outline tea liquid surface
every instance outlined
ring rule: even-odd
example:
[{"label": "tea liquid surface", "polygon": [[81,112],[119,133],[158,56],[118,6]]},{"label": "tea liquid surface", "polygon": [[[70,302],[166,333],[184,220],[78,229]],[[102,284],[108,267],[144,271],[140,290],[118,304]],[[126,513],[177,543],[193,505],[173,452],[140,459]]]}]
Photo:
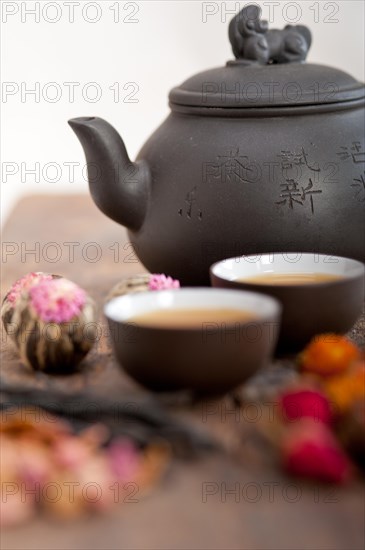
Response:
[{"label": "tea liquid surface", "polygon": [[177,308],[175,309],[161,309],[155,310],[131,317],[128,321],[140,325],[159,328],[187,329],[194,328],[201,328],[204,323],[228,324],[243,323],[250,321],[258,317],[253,312],[230,308]]}]

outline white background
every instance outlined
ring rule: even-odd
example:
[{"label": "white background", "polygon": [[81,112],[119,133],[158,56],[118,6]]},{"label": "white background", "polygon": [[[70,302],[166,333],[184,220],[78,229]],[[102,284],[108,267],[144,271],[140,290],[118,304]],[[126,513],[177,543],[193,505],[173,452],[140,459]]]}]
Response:
[{"label": "white background", "polygon": [[[193,74],[211,67],[223,65],[232,55],[227,35],[228,23],[232,15],[225,11],[238,11],[246,2],[157,1],[118,2],[80,0],[73,2],[74,22],[70,22],[71,7],[65,1],[7,2],[2,0],[2,58],[1,139],[2,179],[1,189],[2,223],[20,196],[27,193],[87,192],[88,186],[82,171],[85,163],[81,145],[65,121],[76,116],[101,116],[111,122],[120,132],[126,143],[130,155],[133,159],[146,139],[168,113],[167,96],[169,90]],[[270,19],[270,11],[276,21],[270,26],[280,28],[298,18],[296,23],[308,25],[313,32],[313,43],[309,55],[310,62],[332,65],[345,70],[360,80],[364,80],[364,4],[362,0],[278,2],[261,2],[264,17]],[[78,163],[72,182],[71,170],[67,163]],[[25,93],[39,86],[39,97]],[[80,84],[74,88],[74,100],[70,94],[71,85],[66,82]],[[28,11],[39,10],[40,22]],[[25,171],[36,168],[40,176],[34,176]],[[138,90],[133,96],[134,102],[128,102],[128,93]],[[97,91],[102,95],[96,102],[92,102]],[[119,85],[120,97],[115,97]],[[14,175],[5,174],[14,169]],[[206,16],[207,11],[217,12]],[[58,182],[49,181],[60,178]]]}]

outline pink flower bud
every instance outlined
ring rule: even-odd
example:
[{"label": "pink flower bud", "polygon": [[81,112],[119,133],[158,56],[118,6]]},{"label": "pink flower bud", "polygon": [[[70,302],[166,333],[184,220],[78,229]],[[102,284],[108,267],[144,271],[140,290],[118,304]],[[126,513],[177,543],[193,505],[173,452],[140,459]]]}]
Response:
[{"label": "pink flower bud", "polygon": [[110,446],[108,450],[108,457],[112,473],[116,476],[118,480],[128,481],[132,480],[136,477],[140,464],[140,457],[135,447],[128,441],[115,440]]},{"label": "pink flower bud", "polygon": [[283,394],[282,394],[280,402],[281,410],[284,420],[291,422],[299,420],[303,418],[311,418],[317,422],[321,422],[325,424],[330,424],[332,421],[332,413],[330,404],[326,396],[318,391],[309,389],[301,389],[303,390],[289,391]]},{"label": "pink flower bud", "polygon": [[180,288],[180,281],[176,280],[169,276],[162,274],[151,274],[149,284],[149,290],[159,290],[176,289]]},{"label": "pink flower bud", "polygon": [[44,280],[30,288],[29,292],[30,298],[30,302],[39,317],[45,322],[51,322],[60,323],[67,322],[79,315],[86,302],[86,295],[85,291],[72,282],[63,278],[49,280]]},{"label": "pink flower bud", "polygon": [[41,281],[49,281],[53,279],[53,275],[47,273],[39,272],[30,272],[14,283],[5,298],[14,305],[19,299],[22,293],[29,290],[31,286],[40,282]]},{"label": "pink flower bud", "polygon": [[304,419],[292,425],[287,432],[282,445],[282,457],[284,466],[287,472],[296,475],[315,479],[327,482],[340,483],[347,481],[351,476],[351,464],[346,455],[341,448],[330,430],[325,424],[316,422],[308,419]]}]

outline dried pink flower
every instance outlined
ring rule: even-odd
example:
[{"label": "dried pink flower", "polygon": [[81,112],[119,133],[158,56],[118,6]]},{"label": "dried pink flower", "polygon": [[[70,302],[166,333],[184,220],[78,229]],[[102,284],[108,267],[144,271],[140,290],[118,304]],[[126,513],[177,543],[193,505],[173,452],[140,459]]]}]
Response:
[{"label": "dried pink flower", "polygon": [[163,274],[151,274],[148,286],[149,290],[159,290],[176,289],[180,288],[180,282],[177,280]]},{"label": "dried pink flower", "polygon": [[[26,499],[20,488],[21,484],[19,482],[14,484],[12,479],[9,486],[15,485],[14,493],[6,494],[0,494],[1,498],[0,528],[12,527],[29,520],[36,512],[36,496],[32,495],[30,490]],[[4,483],[5,488],[8,483]]]},{"label": "dried pink flower", "polygon": [[70,469],[68,470],[73,470],[81,466],[89,459],[92,450],[88,444],[80,437],[69,434],[59,438],[54,442],[53,446],[54,460],[60,467]]},{"label": "dried pink flower", "polygon": [[57,279],[45,280],[30,288],[29,292],[30,298],[30,302],[39,317],[45,322],[53,322],[60,323],[69,321],[80,314],[86,301],[86,295],[85,291],[72,282],[63,278]]},{"label": "dried pink flower", "polygon": [[[40,510],[63,519],[79,518],[91,512],[101,513],[111,509],[114,504],[125,500],[126,493],[121,493],[132,484],[138,489],[152,483],[162,474],[162,468],[165,462],[164,456],[149,448],[142,453],[129,439],[115,438],[108,447],[103,445],[109,440],[110,433],[106,426],[99,424],[90,426],[77,434],[73,434],[69,425],[63,420],[53,417],[39,421],[28,416],[25,421],[23,413],[18,411],[17,415],[8,417],[0,425],[0,445],[1,449],[0,472],[0,528],[16,525],[27,520]],[[50,484],[59,488],[56,500],[47,490]]]},{"label": "dried pink flower", "polygon": [[126,481],[134,479],[140,467],[140,456],[134,445],[130,441],[116,440],[109,446],[108,455],[111,470],[118,480]]},{"label": "dried pink flower", "polygon": [[47,273],[37,272],[31,272],[16,281],[12,286],[6,297],[6,298],[10,303],[15,304],[20,297],[23,291],[27,291],[32,286],[37,283],[41,281],[47,281],[52,280],[53,276]]}]

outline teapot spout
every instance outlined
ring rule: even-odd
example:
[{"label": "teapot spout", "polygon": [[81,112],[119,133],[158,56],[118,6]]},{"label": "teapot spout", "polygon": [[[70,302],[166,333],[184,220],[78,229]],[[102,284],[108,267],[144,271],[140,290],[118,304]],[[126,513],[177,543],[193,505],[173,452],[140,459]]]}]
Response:
[{"label": "teapot spout", "polygon": [[97,117],[82,117],[69,120],[69,124],[79,139],[84,150],[88,168],[88,175],[90,191],[94,201],[101,211],[116,222],[125,226],[129,229],[135,231],[139,230],[143,223],[147,207],[150,185],[150,172],[147,165],[144,161],[132,162],[129,158],[123,141],[117,131],[106,121]]}]

